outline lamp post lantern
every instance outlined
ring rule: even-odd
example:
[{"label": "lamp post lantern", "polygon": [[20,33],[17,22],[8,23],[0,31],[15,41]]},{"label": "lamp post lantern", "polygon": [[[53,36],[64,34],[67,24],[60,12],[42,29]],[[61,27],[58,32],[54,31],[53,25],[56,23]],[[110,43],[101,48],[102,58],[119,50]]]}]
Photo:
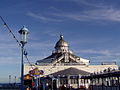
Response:
[{"label": "lamp post lantern", "polygon": [[21,65],[21,90],[24,90],[24,64],[23,60],[24,52],[24,47],[27,42],[27,36],[29,33],[29,31],[24,25],[23,28],[20,29],[19,32],[21,36],[21,38],[20,42],[22,46],[21,45],[22,52]]}]

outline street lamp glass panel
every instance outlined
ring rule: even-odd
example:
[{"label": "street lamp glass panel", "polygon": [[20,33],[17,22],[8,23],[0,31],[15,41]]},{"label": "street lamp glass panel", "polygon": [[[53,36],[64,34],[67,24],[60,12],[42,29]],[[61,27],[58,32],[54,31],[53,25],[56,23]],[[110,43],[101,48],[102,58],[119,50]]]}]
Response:
[{"label": "street lamp glass panel", "polygon": [[21,39],[22,37],[21,41],[23,42],[26,42],[27,44],[27,32],[22,32],[21,36],[22,34]]}]

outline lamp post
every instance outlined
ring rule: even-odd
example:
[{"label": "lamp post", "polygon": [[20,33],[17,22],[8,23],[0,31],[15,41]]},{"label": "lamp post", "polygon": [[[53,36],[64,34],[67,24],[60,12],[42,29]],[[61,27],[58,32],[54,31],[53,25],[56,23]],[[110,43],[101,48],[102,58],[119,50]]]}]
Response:
[{"label": "lamp post", "polygon": [[15,79],[14,83],[16,86],[16,76],[14,77]]},{"label": "lamp post", "polygon": [[11,84],[11,75],[9,75],[9,84]]},{"label": "lamp post", "polygon": [[27,36],[29,33],[29,31],[24,25],[23,28],[20,29],[19,32],[21,36],[21,41],[20,42],[22,46],[21,45],[22,52],[21,65],[21,90],[24,90],[24,64],[23,60],[24,52],[24,47],[27,42]]}]

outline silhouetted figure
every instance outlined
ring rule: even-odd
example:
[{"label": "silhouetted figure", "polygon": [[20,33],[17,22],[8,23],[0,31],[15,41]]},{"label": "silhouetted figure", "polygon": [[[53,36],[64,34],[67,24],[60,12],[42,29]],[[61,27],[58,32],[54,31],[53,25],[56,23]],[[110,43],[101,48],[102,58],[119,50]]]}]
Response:
[{"label": "silhouetted figure", "polygon": [[49,90],[52,90],[52,86],[49,84],[48,86]]},{"label": "silhouetted figure", "polygon": [[60,88],[60,90],[66,90],[66,88],[63,84]]}]

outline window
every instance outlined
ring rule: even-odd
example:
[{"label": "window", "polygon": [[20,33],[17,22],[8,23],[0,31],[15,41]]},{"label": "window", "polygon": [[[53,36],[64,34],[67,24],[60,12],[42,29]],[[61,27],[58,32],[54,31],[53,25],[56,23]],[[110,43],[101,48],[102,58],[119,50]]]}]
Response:
[{"label": "window", "polygon": [[70,78],[71,84],[78,84],[78,80],[76,78],[72,78],[71,80]]}]

